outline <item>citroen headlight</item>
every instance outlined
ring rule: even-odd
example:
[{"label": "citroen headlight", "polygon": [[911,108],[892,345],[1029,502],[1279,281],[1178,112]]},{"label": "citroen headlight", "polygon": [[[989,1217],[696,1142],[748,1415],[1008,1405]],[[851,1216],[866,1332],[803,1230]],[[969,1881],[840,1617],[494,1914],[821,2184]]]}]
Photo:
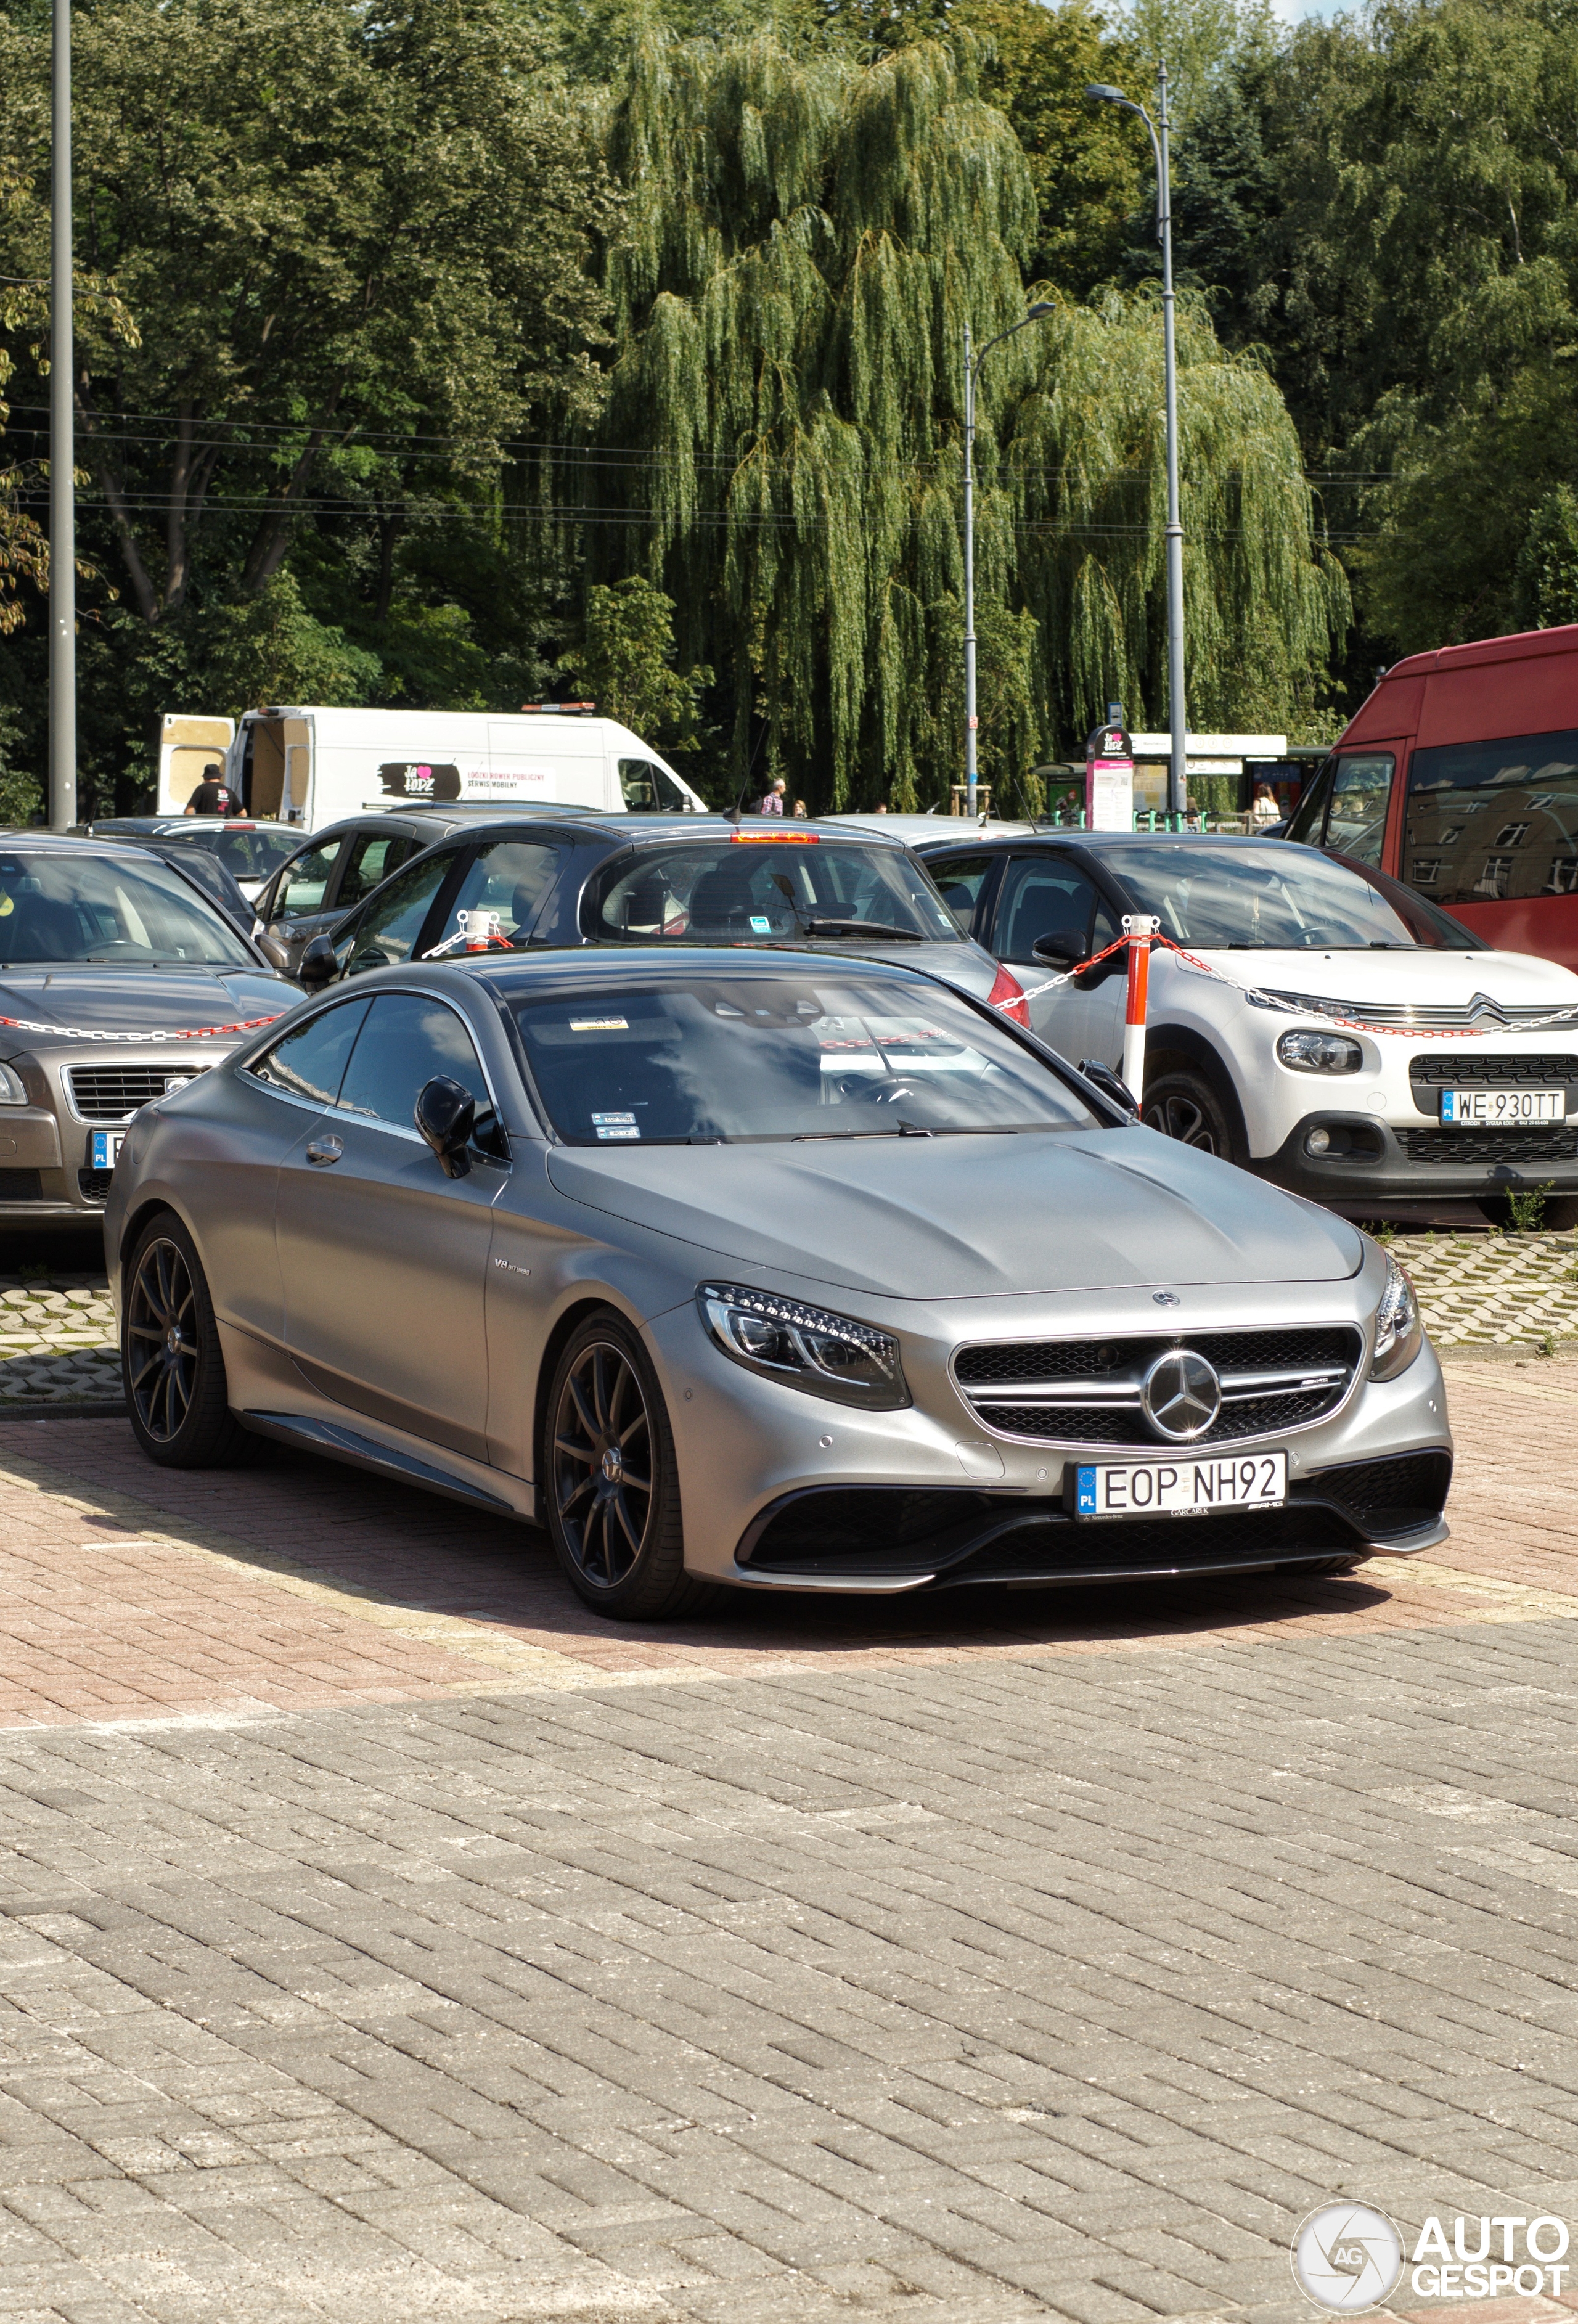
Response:
[{"label": "citroen headlight", "polygon": [[23,1105],[29,1102],[27,1092],[20,1076],[11,1065],[0,1065],[0,1105]]},{"label": "citroen headlight", "polygon": [[1370,1377],[1379,1381],[1389,1380],[1402,1373],[1417,1356],[1424,1342],[1423,1327],[1413,1286],[1404,1271],[1389,1254],[1387,1283],[1376,1312],[1374,1345],[1370,1368]]},{"label": "citroen headlight", "polygon": [[865,1323],[774,1294],[729,1284],[709,1283],[697,1286],[697,1304],[710,1336],[725,1354],[757,1373],[811,1394],[868,1408],[898,1408],[910,1403],[896,1338]]},{"label": "citroen headlight", "polygon": [[1277,1056],[1285,1065],[1301,1072],[1343,1074],[1357,1073],[1363,1065],[1363,1051],[1359,1042],[1340,1033],[1296,1028],[1281,1035],[1277,1043]]}]

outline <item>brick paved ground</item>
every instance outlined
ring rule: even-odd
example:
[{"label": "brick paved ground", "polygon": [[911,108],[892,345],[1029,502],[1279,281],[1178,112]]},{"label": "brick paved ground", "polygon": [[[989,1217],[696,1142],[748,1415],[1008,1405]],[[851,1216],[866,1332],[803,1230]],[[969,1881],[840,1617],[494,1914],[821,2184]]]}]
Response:
[{"label": "brick paved ground", "polygon": [[[1021,1592],[868,1606],[746,1600],[715,1623],[645,1633],[597,1623],[567,1599],[537,1537],[294,1457],[225,1476],[172,1477],[141,1464],[120,1422],[51,1420],[0,1434],[0,2316],[85,2324],[646,2319],[711,2324],[987,2324],[1029,2317],[1281,2320],[1311,2314],[1287,2266],[1291,2227],[1333,2192],[1378,2202],[1412,2228],[1429,2212],[1578,2216],[1573,1768],[1577,1363],[1455,1365],[1453,1409],[1465,1452],[1448,1550],[1337,1582],[1134,1594]],[[1473,2311],[1486,2324],[1558,2312],[1522,2300]]]}]

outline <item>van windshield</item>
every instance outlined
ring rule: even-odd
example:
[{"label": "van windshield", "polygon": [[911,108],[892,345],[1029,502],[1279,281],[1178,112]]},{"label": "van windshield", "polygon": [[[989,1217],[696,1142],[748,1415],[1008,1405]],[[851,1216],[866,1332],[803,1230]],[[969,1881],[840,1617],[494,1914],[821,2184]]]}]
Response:
[{"label": "van windshield", "polygon": [[926,872],[911,856],[890,844],[828,839],[816,834],[779,836],[751,833],[706,843],[643,848],[634,861],[613,868],[595,901],[593,932],[603,938],[651,944],[664,939],[689,944],[740,944],[850,939],[962,943],[963,934]]}]

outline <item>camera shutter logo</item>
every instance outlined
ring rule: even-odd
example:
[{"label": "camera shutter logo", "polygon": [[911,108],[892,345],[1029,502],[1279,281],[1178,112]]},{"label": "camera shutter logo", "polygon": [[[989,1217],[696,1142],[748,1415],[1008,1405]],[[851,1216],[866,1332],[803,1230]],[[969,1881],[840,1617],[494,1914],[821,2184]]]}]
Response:
[{"label": "camera shutter logo", "polygon": [[1321,2307],[1333,2312],[1361,2313],[1388,2299],[1402,2274],[1405,2255],[1402,2236],[1387,2215],[1363,2204],[1343,2202],[1324,2205],[1306,2217],[1297,2232],[1291,2250],[1292,2272],[1300,2288]]}]

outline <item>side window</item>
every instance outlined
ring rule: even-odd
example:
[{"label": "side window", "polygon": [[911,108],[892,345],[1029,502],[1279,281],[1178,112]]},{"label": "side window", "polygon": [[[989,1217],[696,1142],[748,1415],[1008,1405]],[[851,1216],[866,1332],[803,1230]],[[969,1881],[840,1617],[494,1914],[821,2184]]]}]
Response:
[{"label": "side window", "polygon": [[337,1102],[347,1059],[369,1004],[360,999],[330,1007],[285,1035],[246,1069],[258,1080],[285,1094],[326,1106]]},{"label": "side window", "polygon": [[455,1080],[470,1091],[481,1113],[491,1106],[486,1084],[470,1034],[458,1015],[445,1004],[414,993],[382,993],[373,1001],[338,1094],[338,1109],[397,1129],[414,1130],[414,1108],[421,1087],[438,1075]]},{"label": "side window", "polygon": [[1043,856],[1011,859],[1007,868],[996,915],[997,939],[993,948],[1002,960],[1035,965],[1033,946],[1038,938],[1055,934],[1067,937],[1069,950],[1084,956],[1097,899],[1091,881],[1071,865]]},{"label": "side window", "polygon": [[1306,788],[1290,820],[1286,836],[1289,841],[1312,845],[1320,845],[1332,783],[1333,762],[1328,761],[1323,764]]},{"label": "side window", "polygon": [[1389,806],[1395,770],[1395,760],[1390,752],[1342,757],[1334,761],[1330,809],[1327,816],[1324,844],[1328,848],[1380,868]]},{"label": "side window", "polygon": [[383,966],[401,964],[410,957],[438,890],[457,860],[455,850],[434,849],[425,853],[391,881],[383,894],[365,910],[355,931],[344,973],[352,975]]},{"label": "side window", "polygon": [[435,944],[457,950],[522,947],[552,881],[563,848],[556,843],[507,840],[482,848],[467,867]]},{"label": "side window", "polygon": [[955,918],[967,932],[971,930],[980,900],[997,859],[987,852],[974,852],[956,856],[927,856],[923,859],[927,870]]},{"label": "side window", "polygon": [[1407,882],[1435,902],[1446,906],[1578,893],[1578,731],[1568,730],[1472,743],[1435,746],[1414,752],[1408,774],[1402,873]]},{"label": "side window", "polygon": [[664,770],[646,760],[623,759],[618,762],[621,790],[625,811],[632,813],[656,812],[660,813],[681,812],[688,810],[689,801],[677,782]]},{"label": "side window", "polygon": [[323,911],[330,877],[343,844],[343,835],[338,835],[305,851],[283,868],[275,890],[272,916],[275,919],[291,919]]},{"label": "side window", "polygon": [[340,878],[337,907],[348,910],[408,860],[419,843],[405,834],[372,831],[355,835],[351,841],[349,856]]}]

